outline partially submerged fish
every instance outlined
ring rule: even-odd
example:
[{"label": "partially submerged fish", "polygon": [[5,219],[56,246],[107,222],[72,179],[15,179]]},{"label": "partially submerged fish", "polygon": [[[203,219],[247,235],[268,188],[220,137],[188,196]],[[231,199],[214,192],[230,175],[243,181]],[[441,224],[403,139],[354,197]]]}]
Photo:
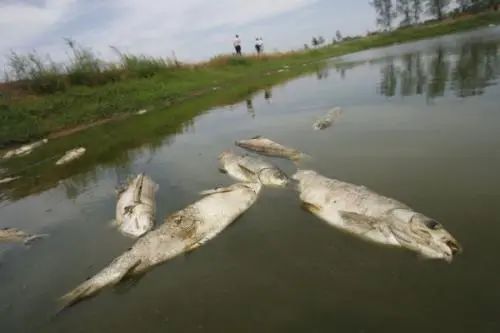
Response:
[{"label": "partially submerged fish", "polygon": [[108,266],[73,290],[62,297],[66,307],[94,294],[104,287],[116,284],[126,276],[141,274],[152,267],[184,253],[195,249],[216,236],[254,204],[262,186],[258,183],[237,183],[228,187],[211,190],[204,193],[205,197],[168,217],[160,227],[148,233],[142,237],[126,252],[112,261]]},{"label": "partially submerged fish", "polygon": [[18,148],[11,150],[4,154],[2,158],[5,159],[9,159],[13,157],[20,156],[24,156],[29,154],[35,149],[39,147],[48,142],[48,139],[44,139],[30,144],[24,145]]},{"label": "partially submerged fish", "polygon": [[278,186],[283,187],[287,185],[289,179],[285,173],[277,167],[259,158],[237,155],[231,152],[224,152],[219,156],[219,160],[221,167],[221,171],[226,172],[232,177],[239,181],[248,182],[259,182],[264,185],[273,186]]},{"label": "partially submerged fish", "polygon": [[56,162],[56,165],[61,165],[66,164],[81,157],[86,151],[87,150],[83,147],[79,147],[68,151]]},{"label": "partially submerged fish", "polygon": [[0,179],[0,184],[7,184],[12,182],[20,178],[19,176],[14,176],[16,177],[7,177]]},{"label": "partially submerged fish", "polygon": [[143,174],[138,174],[128,185],[125,190],[120,193],[116,208],[116,222],[123,233],[133,237],[139,237],[153,228],[155,217],[155,193],[158,187],[149,177]]},{"label": "partially submerged fish", "polygon": [[284,146],[269,139],[259,136],[258,136],[251,139],[245,140],[236,141],[236,145],[245,149],[257,152],[264,155],[271,156],[286,158],[296,161],[302,159],[305,155],[299,151],[295,149]]},{"label": "partially submerged fish", "polygon": [[27,244],[31,242],[40,238],[46,237],[49,235],[43,234],[29,234],[21,230],[13,228],[2,228],[4,229],[0,229],[0,242],[22,242],[25,244]]},{"label": "partially submerged fish", "polygon": [[335,227],[349,232],[365,239],[384,244],[407,248],[429,258],[443,259],[450,262],[455,254],[460,252],[461,248],[457,241],[436,221],[414,211],[403,203],[380,195],[364,187],[324,177],[316,172],[309,170],[300,170],[292,177],[297,181],[301,199],[306,209]]},{"label": "partially submerged fish", "polygon": [[317,120],[313,125],[313,129],[316,130],[321,130],[325,129],[329,127],[340,117],[343,112],[341,108],[337,107],[336,107],[327,112],[327,113]]}]

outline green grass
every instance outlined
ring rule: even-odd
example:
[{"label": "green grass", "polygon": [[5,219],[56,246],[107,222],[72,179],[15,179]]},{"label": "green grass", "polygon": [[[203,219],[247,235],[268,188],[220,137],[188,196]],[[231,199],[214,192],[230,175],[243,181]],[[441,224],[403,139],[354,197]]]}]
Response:
[{"label": "green grass", "polygon": [[[472,29],[490,24],[500,23],[500,13],[486,13],[478,15],[412,27],[402,28],[392,32],[355,39],[313,50],[280,54],[272,54],[261,57],[243,57],[219,56],[207,62],[194,65],[178,65],[152,58],[121,55],[121,67],[110,67],[102,71],[94,66],[92,71],[75,70],[66,75],[48,72],[50,85],[46,92],[17,88],[13,84],[0,86],[0,147],[35,140],[59,131],[109,118],[132,114],[140,109],[160,110],[164,119],[173,108],[168,107],[202,95],[215,94],[213,87],[219,87],[218,93],[237,89],[244,92],[250,86],[254,87],[269,81],[269,76],[275,77],[275,81],[286,79],[314,69],[318,62],[328,58],[368,49],[378,47]],[[289,71],[277,72],[286,65],[290,67]],[[94,61],[88,54],[83,55],[88,58]]]}]

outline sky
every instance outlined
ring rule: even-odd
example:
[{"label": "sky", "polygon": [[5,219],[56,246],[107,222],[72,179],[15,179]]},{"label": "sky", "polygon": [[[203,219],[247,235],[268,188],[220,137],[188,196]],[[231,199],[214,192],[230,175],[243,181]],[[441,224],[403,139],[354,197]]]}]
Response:
[{"label": "sky", "polygon": [[235,34],[240,34],[243,51],[252,52],[255,37],[262,36],[266,51],[297,49],[310,42],[312,36],[322,35],[330,41],[338,28],[344,35],[364,34],[369,30],[375,30],[375,13],[367,0],[158,0],[0,0],[0,70],[4,67],[6,58],[10,51],[25,53],[36,49],[40,55],[50,54],[55,61],[64,61],[68,57],[63,38],[71,38],[83,46],[90,47],[103,59],[112,60],[116,56],[109,46],[114,46],[123,52],[169,57],[174,53],[179,60],[192,62],[207,59],[218,54],[232,52],[232,42]]}]

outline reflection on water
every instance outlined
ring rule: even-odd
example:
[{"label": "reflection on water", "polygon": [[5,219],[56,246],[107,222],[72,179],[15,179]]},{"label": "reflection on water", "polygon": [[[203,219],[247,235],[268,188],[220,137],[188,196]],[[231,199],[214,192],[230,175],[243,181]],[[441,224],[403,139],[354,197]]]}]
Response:
[{"label": "reflection on water", "polygon": [[[500,243],[499,199],[500,133],[498,49],[500,34],[496,29],[448,37],[368,51],[333,61],[328,67],[312,64],[309,74],[276,87],[282,81],[266,75],[265,87],[221,87],[217,93],[165,110],[106,125],[59,140],[53,140],[30,155],[1,165],[3,175],[19,175],[23,178],[0,188],[6,199],[0,205],[0,227],[13,226],[34,233],[47,233],[51,236],[26,249],[21,245],[0,244],[0,332],[242,332],[327,332],[499,332],[498,309],[498,259],[494,256]],[[193,253],[160,266],[143,277],[112,288],[56,317],[57,298],[108,264],[134,243],[109,226],[115,213],[116,187],[138,172],[147,172],[159,185],[157,196],[158,221],[198,199],[200,191],[233,181],[217,171],[217,156],[227,148],[240,152],[233,141],[260,135],[299,149],[312,157],[299,166],[314,169],[325,175],[370,187],[382,194],[401,200],[416,210],[439,220],[464,246],[465,252],[451,264],[420,260],[411,253],[366,243],[335,230],[301,209],[296,193],[291,189],[264,189],[257,203],[220,236]],[[345,111],[332,128],[313,132],[312,123],[337,105]],[[56,169],[54,163],[61,153],[80,144],[86,147],[88,153],[76,162]],[[297,168],[287,160],[269,159],[291,175]]]},{"label": "reflection on water", "polygon": [[[486,42],[472,42],[463,44],[457,51],[448,51],[442,46],[437,46],[434,51],[425,53],[421,52],[408,53],[398,57],[392,56],[370,62],[380,67],[380,79],[376,90],[382,95],[388,97],[399,96],[424,95],[430,100],[444,96],[448,89],[459,97],[469,97],[483,94],[485,88],[492,84],[498,78],[500,71],[499,45],[497,41],[490,41]],[[341,67],[343,72],[345,77],[346,68]]]}]

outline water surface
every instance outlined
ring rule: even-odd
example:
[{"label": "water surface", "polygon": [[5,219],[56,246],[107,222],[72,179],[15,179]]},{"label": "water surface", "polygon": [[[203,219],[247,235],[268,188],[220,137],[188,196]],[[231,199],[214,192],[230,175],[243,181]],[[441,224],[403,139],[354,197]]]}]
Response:
[{"label": "water surface", "polygon": [[[168,112],[185,120],[182,126],[169,126],[162,111],[51,142],[26,159],[15,160],[8,172],[20,172],[25,179],[2,188],[3,200],[0,204],[0,227],[11,226],[51,235],[28,248],[10,244],[0,245],[0,332],[13,332],[437,332],[500,332],[497,252],[500,236],[498,205],[500,197],[500,91],[497,78],[500,73],[500,30],[496,28],[363,52],[336,61],[314,73],[248,96],[239,102],[220,107],[206,103],[207,112],[200,113],[186,106]],[[228,229],[197,251],[163,264],[137,280],[128,281],[58,315],[57,298],[93,274],[134,243],[110,226],[116,203],[115,187],[135,173],[145,171],[161,186],[157,196],[158,220],[198,199],[198,191],[233,182],[217,170],[217,155],[225,149],[235,149],[234,140],[262,135],[297,148],[313,157],[304,165],[331,177],[367,186],[380,193],[401,200],[417,210],[440,221],[461,242],[465,250],[452,264],[422,259],[408,251],[384,247],[365,242],[338,231],[302,210],[296,193],[290,190],[265,189],[257,203]],[[81,160],[61,169],[52,167],[56,153],[78,143],[86,145],[89,153]],[[345,111],[332,128],[319,132],[311,130],[314,120],[336,105]],[[284,160],[270,159],[292,175],[295,166]],[[114,144],[113,154],[104,148]]]}]

